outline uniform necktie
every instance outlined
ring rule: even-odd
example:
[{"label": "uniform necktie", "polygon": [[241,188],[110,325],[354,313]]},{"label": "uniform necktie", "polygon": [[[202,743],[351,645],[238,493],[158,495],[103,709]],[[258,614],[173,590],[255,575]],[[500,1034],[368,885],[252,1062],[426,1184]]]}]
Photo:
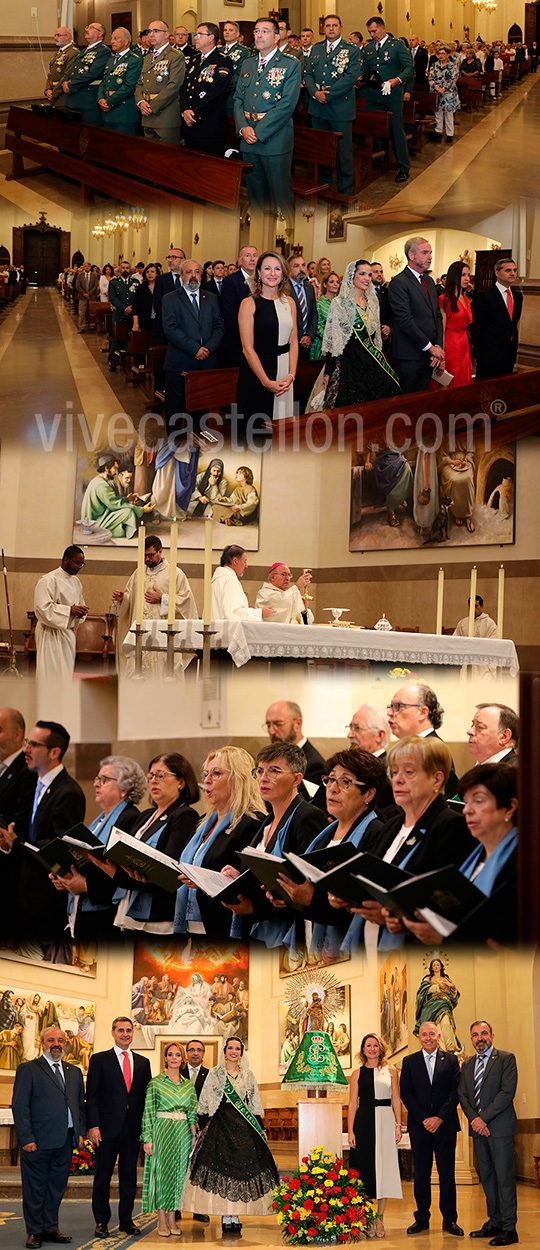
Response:
[{"label": "uniform necktie", "polygon": [[508,313],[511,321],[513,317],[513,312],[514,306],[513,297],[510,288],[506,288],[507,305]]},{"label": "uniform necktie", "polygon": [[477,1110],[480,1111],[480,1099],[481,1087],[483,1082],[486,1060],[485,1056],[478,1056],[477,1058],[474,1076],[474,1100]]},{"label": "uniform necktie", "polygon": [[267,58],[265,58],[259,60],[259,72],[260,72],[264,69],[267,62]]},{"label": "uniform necktie", "polygon": [[305,333],[307,322],[307,303],[303,285],[302,283],[297,286],[298,298],[302,319],[302,327],[303,333]]},{"label": "uniform necktie", "polygon": [[122,1053],[123,1057],[123,1075],[127,1090],[129,1093],[131,1086],[131,1067],[128,1052],[124,1050]]}]

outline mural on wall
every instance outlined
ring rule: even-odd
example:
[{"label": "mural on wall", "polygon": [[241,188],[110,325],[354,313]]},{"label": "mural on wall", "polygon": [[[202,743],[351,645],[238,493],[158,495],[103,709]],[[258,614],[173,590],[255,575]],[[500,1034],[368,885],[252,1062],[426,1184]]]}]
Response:
[{"label": "mural on wall", "polygon": [[350,986],[340,985],[332,974],[324,970],[311,969],[297,974],[287,982],[283,998],[279,1004],[279,1070],[282,1075],[286,1072],[306,1032],[323,1031],[328,1034],[343,1068],[351,1068]]},{"label": "mural on wall", "polygon": [[416,993],[416,1019],[414,1033],[417,1037],[421,1023],[427,1022],[434,1023],[441,1032],[440,1048],[460,1055],[464,1055],[465,1051],[458,1037],[454,1013],[460,998],[460,993],[450,975],[448,956],[443,952],[428,951],[424,957],[423,962],[426,970]]},{"label": "mural on wall", "polygon": [[226,1037],[237,1034],[247,1045],[248,1035],[249,971],[249,947],[241,944],[219,947],[202,943],[189,953],[179,951],[169,944],[149,939],[139,939],[135,942],[131,1014],[134,1026],[134,1048],[139,1049],[154,1049],[157,1036],[167,1034],[175,1037],[200,1035]]},{"label": "mural on wall", "polygon": [[[313,959],[304,946],[293,947],[281,946],[279,950],[279,974],[280,978],[288,977],[313,966]],[[351,957],[350,951],[344,952],[339,951],[334,956],[333,951],[330,957],[324,959],[324,963],[327,967],[332,964],[349,961]]]},{"label": "mural on wall", "polygon": [[407,986],[407,968],[405,956],[401,951],[397,950],[391,953],[379,969],[380,1013],[380,1035],[387,1048],[387,1059],[405,1047],[408,1042],[408,1009]]},{"label": "mural on wall", "polygon": [[14,1071],[22,1063],[38,1058],[41,1054],[40,1033],[48,1026],[57,1026],[66,1033],[65,1060],[78,1066],[86,1074],[94,1043],[95,1017],[95,1005],[89,1002],[81,1004],[80,998],[74,999],[58,994],[48,997],[36,992],[11,988],[0,988],[0,1069]]},{"label": "mural on wall", "polygon": [[70,972],[95,978],[97,970],[97,944],[92,942],[81,943],[66,937],[58,944],[41,942],[37,940],[25,941],[18,944],[11,944],[5,940],[0,941],[0,953],[11,960],[34,966],[44,966],[64,972]]},{"label": "mural on wall", "polygon": [[457,437],[451,449],[447,442],[436,449],[427,438],[423,448],[414,444],[402,452],[389,442],[375,446],[369,444],[364,452],[352,451],[349,551],[353,551],[512,544],[515,540],[515,444],[509,444],[487,451],[467,448],[466,439]]},{"label": "mural on wall", "polygon": [[260,454],[226,448],[213,455],[198,450],[188,453],[170,439],[149,438],[147,429],[144,446],[139,440],[132,451],[123,454],[106,447],[100,452],[79,450],[75,491],[73,542],[84,546],[95,545],[136,546],[138,525],[142,523],[161,539],[164,548],[170,547],[170,521],[178,519],[178,548],[204,548],[204,519],[213,517],[213,547],[219,551],[234,541],[250,551],[258,550],[262,458]]}]

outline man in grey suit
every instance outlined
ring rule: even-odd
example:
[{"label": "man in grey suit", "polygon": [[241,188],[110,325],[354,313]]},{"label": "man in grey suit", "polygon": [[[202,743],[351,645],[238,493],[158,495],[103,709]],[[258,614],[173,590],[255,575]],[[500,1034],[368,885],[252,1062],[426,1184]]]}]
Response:
[{"label": "man in grey suit", "polygon": [[[168,347],[165,360],[165,419],[169,431],[179,424],[174,418],[185,413],[186,401],[184,372],[217,368],[217,351],[223,338],[224,324],[220,309],[219,299],[200,286],[202,274],[201,266],[194,260],[185,260],[180,267],[182,287],[164,296],[162,303],[162,318],[164,332],[168,342]],[[199,426],[201,414],[191,413],[194,425]]]},{"label": "man in grey suit", "polygon": [[307,278],[306,263],[302,256],[296,256],[291,259],[289,264],[290,278],[290,293],[296,305],[298,339],[299,349],[299,359],[309,359],[311,346],[317,332],[318,317],[316,296],[314,288]]},{"label": "man in grey suit", "polygon": [[41,1247],[42,1242],[65,1244],[72,1241],[72,1237],[61,1233],[58,1228],[59,1207],[67,1185],[74,1147],[82,1147],[85,1129],[84,1088],[81,1070],[63,1061],[65,1046],[65,1033],[55,1025],[44,1029],[41,1035],[42,1054],[40,1058],[23,1064],[17,1069],[13,1090],[12,1111],[19,1142],[24,1217],[27,1234],[26,1246],[30,1249]]},{"label": "man in grey suit", "polygon": [[91,300],[99,301],[99,273],[92,269],[90,263],[86,262],[81,266],[78,272],[76,280],[76,290],[78,298],[78,332],[83,333],[86,329],[89,304]]},{"label": "man in grey suit", "polygon": [[433,367],[444,364],[442,315],[434,282],[428,274],[432,261],[432,247],[425,238],[417,236],[407,240],[404,250],[407,260],[407,267],[392,279],[388,288],[388,297],[394,318],[392,348],[394,364],[403,392],[408,393],[428,389]]},{"label": "man in grey suit", "polygon": [[516,1230],[517,1208],[514,1155],[514,1136],[519,1130],[513,1102],[517,1084],[517,1068],[515,1056],[511,1052],[500,1051],[495,1048],[493,1030],[487,1020],[473,1022],[471,1029],[471,1040],[477,1056],[467,1060],[462,1069],[459,1087],[459,1100],[469,1122],[479,1169],[480,1179],[486,1196],[488,1219],[481,1228],[470,1233],[472,1238],[488,1238],[491,1246],[506,1246],[519,1241]]}]

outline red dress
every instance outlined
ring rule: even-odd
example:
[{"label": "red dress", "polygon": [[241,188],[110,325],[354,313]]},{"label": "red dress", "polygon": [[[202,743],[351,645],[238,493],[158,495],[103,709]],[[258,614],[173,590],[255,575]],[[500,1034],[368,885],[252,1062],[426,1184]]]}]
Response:
[{"label": "red dress", "polygon": [[[444,345],[445,355],[445,368],[455,376],[449,386],[453,387],[470,384],[472,380],[472,369],[469,336],[469,328],[472,322],[472,310],[469,300],[465,296],[465,305],[458,301],[458,311],[454,312],[446,304],[446,325]],[[444,293],[439,296],[439,306],[443,308]]]}]

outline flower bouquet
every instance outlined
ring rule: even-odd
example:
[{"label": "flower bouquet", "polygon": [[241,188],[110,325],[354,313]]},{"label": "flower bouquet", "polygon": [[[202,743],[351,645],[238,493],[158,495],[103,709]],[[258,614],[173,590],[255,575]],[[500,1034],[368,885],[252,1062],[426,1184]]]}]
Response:
[{"label": "flower bouquet", "polygon": [[299,1244],[356,1241],[369,1230],[375,1219],[376,1213],[373,1203],[367,1198],[366,1191],[357,1171],[344,1167],[343,1160],[320,1148],[315,1148],[304,1158],[296,1171],[283,1179],[273,1192],[272,1208],[277,1214],[277,1221],[282,1229],[284,1240],[289,1244]]},{"label": "flower bouquet", "polygon": [[81,1148],[76,1148],[73,1152],[72,1160],[70,1170],[70,1175],[83,1174],[87,1175],[93,1173],[95,1169],[95,1148],[90,1139],[85,1139]]}]

